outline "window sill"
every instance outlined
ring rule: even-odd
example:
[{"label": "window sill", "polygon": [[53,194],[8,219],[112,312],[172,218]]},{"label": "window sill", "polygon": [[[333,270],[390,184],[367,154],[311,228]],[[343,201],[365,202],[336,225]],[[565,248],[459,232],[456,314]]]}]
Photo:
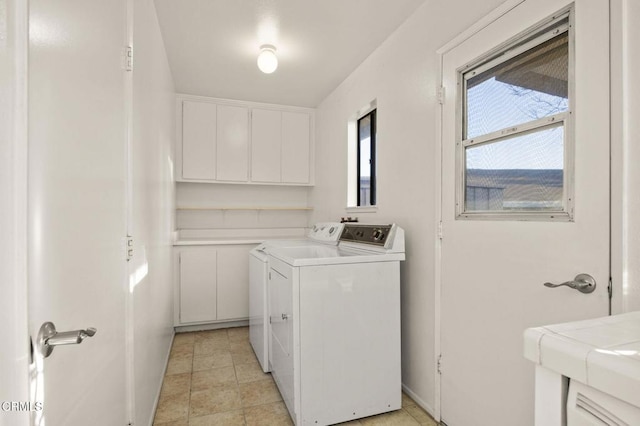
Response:
[{"label": "window sill", "polygon": [[356,206],[354,207],[346,207],[346,213],[376,213],[377,211],[377,206],[366,206],[358,207],[360,206]]}]

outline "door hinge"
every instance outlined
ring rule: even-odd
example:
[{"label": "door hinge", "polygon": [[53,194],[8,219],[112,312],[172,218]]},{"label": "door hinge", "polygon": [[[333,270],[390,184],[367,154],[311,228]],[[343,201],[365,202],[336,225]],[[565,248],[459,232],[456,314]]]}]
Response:
[{"label": "door hinge", "polygon": [[268,279],[271,280],[271,272],[269,272],[268,275]]},{"label": "door hinge", "polygon": [[439,239],[442,240],[443,238],[443,223],[441,220],[438,225],[438,229],[437,234]]},{"label": "door hinge", "polygon": [[128,235],[127,235],[125,239],[126,260],[128,262],[133,258],[134,248],[134,241],[132,236]]},{"label": "door hinge", "polygon": [[442,357],[441,353],[438,357],[437,364],[437,370],[438,374],[442,374],[442,368],[441,370],[442,364]]},{"label": "door hinge", "polygon": [[611,278],[610,276],[607,290],[608,292],[608,314],[611,315],[612,315],[612,303],[613,291],[612,276]]},{"label": "door hinge", "polygon": [[445,100],[445,87],[443,86],[439,86],[437,89],[437,99],[439,104],[442,105],[444,104]]},{"label": "door hinge", "polygon": [[132,46],[126,46],[123,53],[123,67],[125,71],[132,71],[133,69],[133,50]]}]

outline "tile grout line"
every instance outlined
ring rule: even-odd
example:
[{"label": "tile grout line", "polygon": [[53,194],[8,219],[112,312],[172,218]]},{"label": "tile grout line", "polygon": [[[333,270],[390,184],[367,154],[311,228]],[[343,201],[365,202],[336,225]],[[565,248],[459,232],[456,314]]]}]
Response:
[{"label": "tile grout line", "polygon": [[190,375],[189,390],[189,403],[187,409],[187,426],[189,426],[191,415],[190,416],[191,408],[192,387],[193,385],[193,369],[195,357],[195,334],[194,336],[193,343],[191,348],[192,352],[192,358]]}]

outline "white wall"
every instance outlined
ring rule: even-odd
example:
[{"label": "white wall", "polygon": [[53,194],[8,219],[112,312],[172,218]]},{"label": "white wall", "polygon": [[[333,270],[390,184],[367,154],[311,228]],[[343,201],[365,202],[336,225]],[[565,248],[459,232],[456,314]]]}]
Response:
[{"label": "white wall", "polygon": [[[434,204],[434,147],[438,64],[435,51],[500,4],[499,0],[466,1],[456,0],[447,2],[428,1],[411,17],[329,96],[318,107],[316,118],[316,187],[311,191],[310,204],[316,206],[310,222],[346,215],[347,119],[373,99],[378,99],[378,213],[355,213],[361,221],[376,222],[394,221],[407,230],[407,260],[402,268],[403,334],[403,382],[425,408],[432,410],[435,401],[434,384],[434,247],[435,233]],[[640,71],[640,28],[634,24],[640,17],[640,3],[634,0],[612,0],[612,59],[613,243],[614,312],[640,310],[640,219],[640,169],[636,165],[640,156],[640,121],[635,119],[640,113],[640,84],[634,76]]]},{"label": "white wall", "polygon": [[[222,229],[247,230],[247,235],[253,233],[254,236],[277,235],[277,229],[301,229],[308,226],[309,210],[274,210],[276,209],[307,207],[309,187],[299,186],[251,185],[196,183],[178,182],[176,192],[176,205],[178,209],[176,216],[177,230],[203,230]],[[201,210],[179,209],[184,207],[193,208],[221,208],[236,207],[247,208],[260,207],[273,208],[273,210]],[[264,230],[271,230],[276,233],[265,234]]]},{"label": "white wall", "polygon": [[172,78],[158,24],[153,0],[135,0],[133,14],[133,45],[134,55],[133,90],[132,190],[132,202],[133,222],[130,229],[136,243],[131,267],[133,291],[133,334],[135,421],[136,425],[151,425],[173,334],[173,288],[171,266],[174,197],[173,168],[173,156],[175,92]]},{"label": "white wall", "polygon": [[435,404],[434,308],[435,212],[435,157],[436,93],[438,69],[436,50],[500,4],[502,0],[487,0],[477,1],[454,0],[446,2],[427,1],[329,96],[319,105],[316,116],[316,186],[311,192],[310,203],[315,209],[310,222],[339,218],[346,215],[347,120],[367,103],[376,98],[378,126],[377,139],[378,211],[373,213],[348,214],[358,216],[361,222],[394,222],[405,228],[407,258],[402,267],[402,353],[403,383],[422,406],[433,412]]}]

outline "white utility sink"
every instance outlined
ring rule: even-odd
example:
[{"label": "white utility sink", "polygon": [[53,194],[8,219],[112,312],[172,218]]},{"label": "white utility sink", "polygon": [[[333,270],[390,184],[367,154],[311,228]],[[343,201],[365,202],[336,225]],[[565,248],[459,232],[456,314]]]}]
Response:
[{"label": "white utility sink", "polygon": [[535,426],[630,425],[640,425],[640,311],[595,319],[527,329],[524,334],[524,356],[536,364],[536,395]]}]

